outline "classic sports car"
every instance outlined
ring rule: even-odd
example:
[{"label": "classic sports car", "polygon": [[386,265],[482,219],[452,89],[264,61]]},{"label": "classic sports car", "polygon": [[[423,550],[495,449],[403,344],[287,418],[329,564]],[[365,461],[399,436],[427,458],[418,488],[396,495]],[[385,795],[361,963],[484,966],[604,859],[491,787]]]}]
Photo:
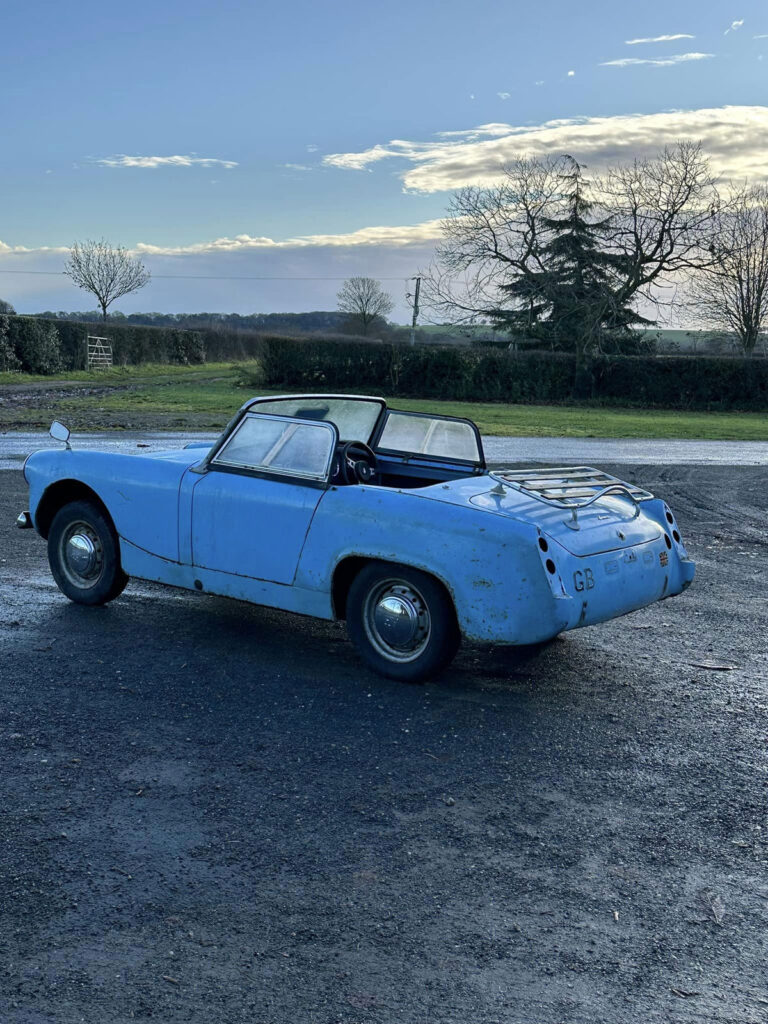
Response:
[{"label": "classic sports car", "polygon": [[452,660],[462,636],[474,642],[511,645],[539,643],[570,629],[604,621],[682,592],[695,575],[670,507],[646,491],[589,467],[488,471],[478,430],[470,420],[390,410],[383,399],[353,396],[301,395],[252,399],[242,407],[213,446],[193,444],[174,451],[129,455],[71,450],[67,428],[55,423],[50,433],[68,448],[35,452],[24,465],[32,510],[20,514],[17,525],[34,529],[47,540],[51,572],[64,595],[81,604],[98,605],[118,597],[131,576],[230,597],[325,619],[346,619],[349,634],[364,660],[376,671],[400,680],[419,681],[436,674]]}]

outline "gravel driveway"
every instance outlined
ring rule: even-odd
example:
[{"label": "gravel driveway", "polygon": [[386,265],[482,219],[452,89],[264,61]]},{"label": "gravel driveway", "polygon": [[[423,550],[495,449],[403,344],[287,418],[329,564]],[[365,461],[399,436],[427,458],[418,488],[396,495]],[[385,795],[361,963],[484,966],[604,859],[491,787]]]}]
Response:
[{"label": "gravel driveway", "polygon": [[20,472],[0,472],[0,837],[0,1020],[5,1024],[125,1024],[136,1021],[206,1024],[642,1024],[764,1022],[768,1016],[768,642],[768,468],[622,466],[617,470],[670,500],[700,573],[687,594],[618,621],[574,632],[535,652],[465,649],[443,679],[424,687],[398,686],[362,669],[341,627],[136,582],[108,608],[91,610],[69,604],[52,585],[41,539],[11,525],[27,501]]}]

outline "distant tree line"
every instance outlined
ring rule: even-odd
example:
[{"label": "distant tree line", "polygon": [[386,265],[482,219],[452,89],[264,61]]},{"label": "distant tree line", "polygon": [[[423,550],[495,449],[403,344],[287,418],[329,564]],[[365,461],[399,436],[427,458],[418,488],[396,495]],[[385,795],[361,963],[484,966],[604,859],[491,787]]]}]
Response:
[{"label": "distant tree line", "polygon": [[[118,312],[108,314],[108,322],[118,324],[176,328],[196,330],[217,329],[248,331],[265,331],[290,334],[343,332],[347,322],[347,314],[340,311],[315,311],[303,313],[240,314],[236,313],[166,313],[152,312],[125,314]],[[99,310],[70,312],[48,311],[33,315],[46,319],[72,321],[86,323],[99,322],[102,318]]]}]

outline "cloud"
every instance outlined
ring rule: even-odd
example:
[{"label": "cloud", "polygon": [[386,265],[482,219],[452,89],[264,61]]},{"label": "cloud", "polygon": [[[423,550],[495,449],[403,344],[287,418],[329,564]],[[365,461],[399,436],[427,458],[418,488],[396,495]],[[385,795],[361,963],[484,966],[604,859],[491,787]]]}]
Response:
[{"label": "cloud", "polygon": [[412,144],[399,140],[393,140],[388,146],[377,145],[359,153],[332,154],[323,158],[324,165],[337,167],[352,170],[368,170],[370,164],[386,159],[393,155],[391,147],[407,147]]},{"label": "cloud", "polygon": [[663,66],[670,66],[688,62],[714,58],[715,54],[692,52],[689,53],[648,58],[622,58],[606,62],[602,62],[599,66],[608,67],[623,67],[640,65]]},{"label": "cloud", "polygon": [[567,76],[570,77],[574,77],[576,73],[575,72],[574,70],[570,70],[567,72]]},{"label": "cloud", "polygon": [[503,100],[507,100],[511,97],[511,93],[507,92],[497,92],[497,96],[501,99]]},{"label": "cloud", "polygon": [[674,41],[682,39],[694,39],[695,35],[678,33],[674,34],[660,35],[655,37],[649,37],[637,38],[625,41],[625,45],[636,45],[663,42]]},{"label": "cloud", "polygon": [[[402,248],[434,243],[441,235],[442,220],[436,219],[415,225],[403,226],[374,226],[362,228],[350,233],[300,236],[279,241],[263,236],[252,236],[244,234],[180,246],[161,246],[148,243],[138,243],[131,251],[140,256],[176,256],[254,251],[265,251],[296,250],[314,248],[349,248],[381,246],[392,248]],[[0,254],[4,250],[0,242]]]},{"label": "cloud", "polygon": [[411,165],[400,174],[405,191],[428,193],[452,190],[468,185],[486,185],[497,181],[505,164],[518,157],[556,155],[568,152],[595,170],[616,162],[653,154],[683,138],[701,139],[717,171],[728,177],[765,180],[768,176],[764,155],[768,145],[768,106],[728,106],[695,110],[676,110],[657,113],[552,120],[538,125],[487,124],[461,131],[442,132],[430,142],[394,140],[359,153],[329,155],[323,160],[327,166],[361,170],[388,159],[397,159]]},{"label": "cloud", "polygon": [[196,166],[207,167],[219,166],[230,169],[238,166],[237,162],[224,160],[216,158],[207,158],[188,155],[158,156],[139,156],[117,155],[107,158],[100,159],[95,162],[102,166],[111,167],[157,168],[162,167],[189,167]]},{"label": "cloud", "polygon": [[742,27],[744,23],[744,18],[739,20],[734,20],[724,34],[725,36],[731,32],[736,32]]},{"label": "cloud", "polygon": [[[441,237],[442,219],[434,219],[413,225],[392,226],[388,225],[364,227],[352,232],[299,236],[277,241],[269,237],[244,234],[177,246],[169,246],[140,242],[128,250],[133,255],[144,257],[160,257],[206,255],[230,253],[294,251],[325,248],[338,249],[369,247],[405,249],[415,246],[431,245]],[[28,247],[19,245],[9,245],[0,240],[0,260],[6,256],[42,256],[68,254],[69,246]],[[25,269],[20,263],[19,269]]]},{"label": "cloud", "polygon": [[[505,123],[488,123],[469,130],[444,131],[436,134],[441,138],[454,138],[477,139],[483,136],[503,136],[508,134],[510,129],[509,125]],[[389,145],[410,145],[407,143],[398,143],[396,140]]]},{"label": "cloud", "polygon": [[13,255],[23,255],[60,254],[69,253],[69,247],[63,246],[47,246],[34,248],[18,245],[11,246],[5,243],[0,240],[0,256]]},{"label": "cloud", "polygon": [[[149,309],[168,312],[208,310],[245,313],[336,309],[336,295],[343,280],[354,275],[378,278],[396,302],[395,318],[406,323],[412,314],[405,300],[405,282],[431,261],[440,233],[440,219],[415,225],[366,227],[346,234],[310,235],[280,241],[244,234],[179,246],[141,243],[130,251],[142,258],[154,276],[146,289],[120,300],[117,308],[126,313]],[[88,296],[75,288],[61,272],[67,248],[30,248],[0,242],[0,294],[22,312],[88,308]]]},{"label": "cloud", "polygon": [[313,170],[311,166],[295,163],[286,163],[281,166],[287,169],[303,172],[309,172]]},{"label": "cloud", "polygon": [[761,34],[755,35],[751,38],[756,39],[764,39],[768,38],[768,33],[764,34]]}]

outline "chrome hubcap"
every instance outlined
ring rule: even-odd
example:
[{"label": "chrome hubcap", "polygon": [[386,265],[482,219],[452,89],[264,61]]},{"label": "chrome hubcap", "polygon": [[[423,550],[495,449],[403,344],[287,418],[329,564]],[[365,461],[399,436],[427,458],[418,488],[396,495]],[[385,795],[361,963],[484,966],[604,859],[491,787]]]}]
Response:
[{"label": "chrome hubcap", "polygon": [[92,574],[96,561],[96,549],[90,538],[83,534],[77,534],[69,538],[67,545],[67,560],[71,568],[81,576],[87,578]]},{"label": "chrome hubcap", "polygon": [[416,588],[403,581],[394,579],[384,581],[372,589],[367,598],[364,610],[364,624],[368,638],[377,651],[389,660],[403,662],[415,660],[425,650],[431,634],[431,621],[426,602]]},{"label": "chrome hubcap", "polygon": [[95,585],[103,572],[103,549],[97,533],[87,522],[75,522],[68,527],[62,536],[59,549],[61,567],[72,584],[82,589],[86,589]]}]

